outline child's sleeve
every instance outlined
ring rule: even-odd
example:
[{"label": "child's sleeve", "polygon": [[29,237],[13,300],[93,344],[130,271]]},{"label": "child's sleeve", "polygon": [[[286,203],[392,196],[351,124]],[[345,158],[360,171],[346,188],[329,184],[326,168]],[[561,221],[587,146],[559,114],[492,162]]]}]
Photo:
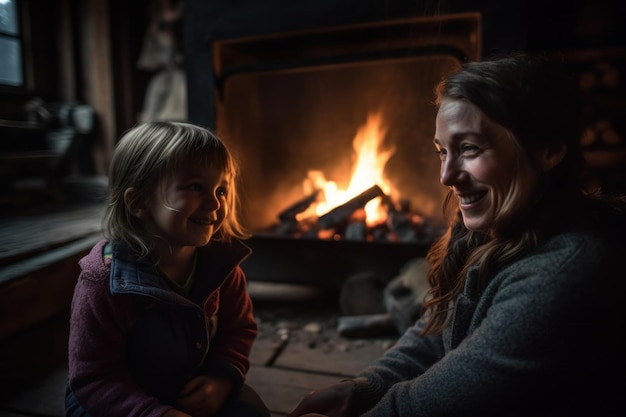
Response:
[{"label": "child's sleeve", "polygon": [[237,266],[219,289],[219,304],[217,314],[218,318],[215,336],[211,341],[209,357],[205,366],[205,370],[213,375],[227,377],[235,382],[235,388],[241,387],[245,379],[245,375],[250,367],[249,356],[253,342],[257,334],[257,325],[254,317],[252,301],[247,290],[246,277],[241,267]]}]

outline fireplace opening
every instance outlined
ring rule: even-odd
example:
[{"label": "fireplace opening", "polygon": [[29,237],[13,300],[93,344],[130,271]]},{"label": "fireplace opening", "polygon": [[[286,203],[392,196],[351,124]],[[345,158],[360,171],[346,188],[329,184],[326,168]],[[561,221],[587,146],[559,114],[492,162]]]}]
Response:
[{"label": "fireplace opening", "polygon": [[[438,181],[439,162],[433,151],[432,139],[436,109],[432,104],[434,86],[444,73],[464,59],[478,57],[480,43],[479,14],[464,14],[365,24],[215,42],[214,59],[218,84],[217,131],[232,147],[242,166],[242,199],[246,224],[255,233],[263,232],[280,222],[280,214],[287,208],[305,199],[311,191],[305,185],[314,170],[341,188],[348,187],[358,158],[354,146],[355,136],[375,115],[384,131],[379,140],[380,152],[391,151],[384,168],[391,199],[409,206],[416,214],[429,218],[438,218],[445,190]],[[381,184],[362,184],[361,192]]]},{"label": "fireplace opening", "polygon": [[[216,130],[230,146],[241,164],[241,198],[245,223],[252,232],[253,256],[245,262],[253,277],[273,281],[301,281],[305,275],[319,284],[318,268],[321,262],[327,265],[342,265],[332,276],[367,270],[395,274],[407,260],[425,254],[426,249],[443,230],[440,212],[445,190],[439,182],[439,161],[434,152],[432,141],[436,111],[433,101],[434,87],[443,74],[464,60],[479,58],[481,44],[480,13],[422,17],[218,41],[212,45],[216,87]],[[333,225],[320,222],[324,215],[320,212],[311,224],[298,217],[319,190],[312,186],[312,172],[344,190],[352,181],[359,156],[356,144],[359,135],[373,120],[378,124],[377,151],[386,159],[379,180],[373,177],[336,204],[341,205],[366,196],[354,206],[354,212],[343,213]],[[382,200],[396,212],[419,221],[413,223],[414,239],[400,239],[397,230],[377,240],[373,229],[361,235],[362,242],[353,242],[355,233],[346,231],[347,222],[359,218],[370,199]],[[325,268],[325,281],[334,281]],[[295,265],[285,265],[293,254]]]}]

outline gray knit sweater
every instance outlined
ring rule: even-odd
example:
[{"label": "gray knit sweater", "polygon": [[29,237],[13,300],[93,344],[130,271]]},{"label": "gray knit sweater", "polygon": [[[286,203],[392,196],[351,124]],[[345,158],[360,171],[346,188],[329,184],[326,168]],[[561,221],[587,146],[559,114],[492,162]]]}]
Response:
[{"label": "gray knit sweater", "polygon": [[569,233],[556,236],[530,255],[512,264],[495,275],[483,291],[477,290],[478,268],[469,270],[464,291],[456,301],[452,323],[442,334],[432,337],[419,337],[420,321],[410,328],[386,354],[359,374],[355,384],[352,409],[354,414],[369,417],[406,416],[416,417],[459,416],[601,416],[626,415],[624,374],[625,348],[620,334],[624,329],[623,309],[617,309],[626,276],[616,264],[624,262],[613,254],[612,247],[589,235]]}]

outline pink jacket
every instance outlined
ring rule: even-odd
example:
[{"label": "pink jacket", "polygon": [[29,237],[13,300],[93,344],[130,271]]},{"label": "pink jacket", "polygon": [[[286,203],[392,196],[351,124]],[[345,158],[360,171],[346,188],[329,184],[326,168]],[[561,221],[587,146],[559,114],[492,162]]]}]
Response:
[{"label": "pink jacket", "polygon": [[171,290],[152,263],[145,258],[139,258],[127,246],[117,243],[113,245],[113,260],[104,260],[102,254],[106,240],[94,245],[91,252],[79,262],[82,270],[75,288],[70,323],[69,354],[69,387],[82,407],[92,416],[158,417],[173,406],[181,388],[191,377],[204,373],[229,378],[235,382],[235,393],[243,383],[249,366],[248,356],[257,333],[257,328],[243,270],[239,265],[252,251],[241,242],[236,240],[229,244],[214,241],[199,250],[195,279],[188,299]]}]

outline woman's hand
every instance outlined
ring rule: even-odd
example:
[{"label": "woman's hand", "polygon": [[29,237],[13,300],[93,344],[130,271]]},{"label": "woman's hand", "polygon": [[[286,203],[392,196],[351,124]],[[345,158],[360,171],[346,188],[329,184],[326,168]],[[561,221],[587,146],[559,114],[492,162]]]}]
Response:
[{"label": "woman's hand", "polygon": [[352,394],[353,382],[349,381],[345,381],[317,390],[310,392],[287,417],[349,417],[350,405]]},{"label": "woman's hand", "polygon": [[227,379],[201,375],[190,380],[183,388],[178,399],[178,405],[181,410],[195,417],[208,417],[217,413],[224,403],[230,394],[233,386],[233,382]]}]

